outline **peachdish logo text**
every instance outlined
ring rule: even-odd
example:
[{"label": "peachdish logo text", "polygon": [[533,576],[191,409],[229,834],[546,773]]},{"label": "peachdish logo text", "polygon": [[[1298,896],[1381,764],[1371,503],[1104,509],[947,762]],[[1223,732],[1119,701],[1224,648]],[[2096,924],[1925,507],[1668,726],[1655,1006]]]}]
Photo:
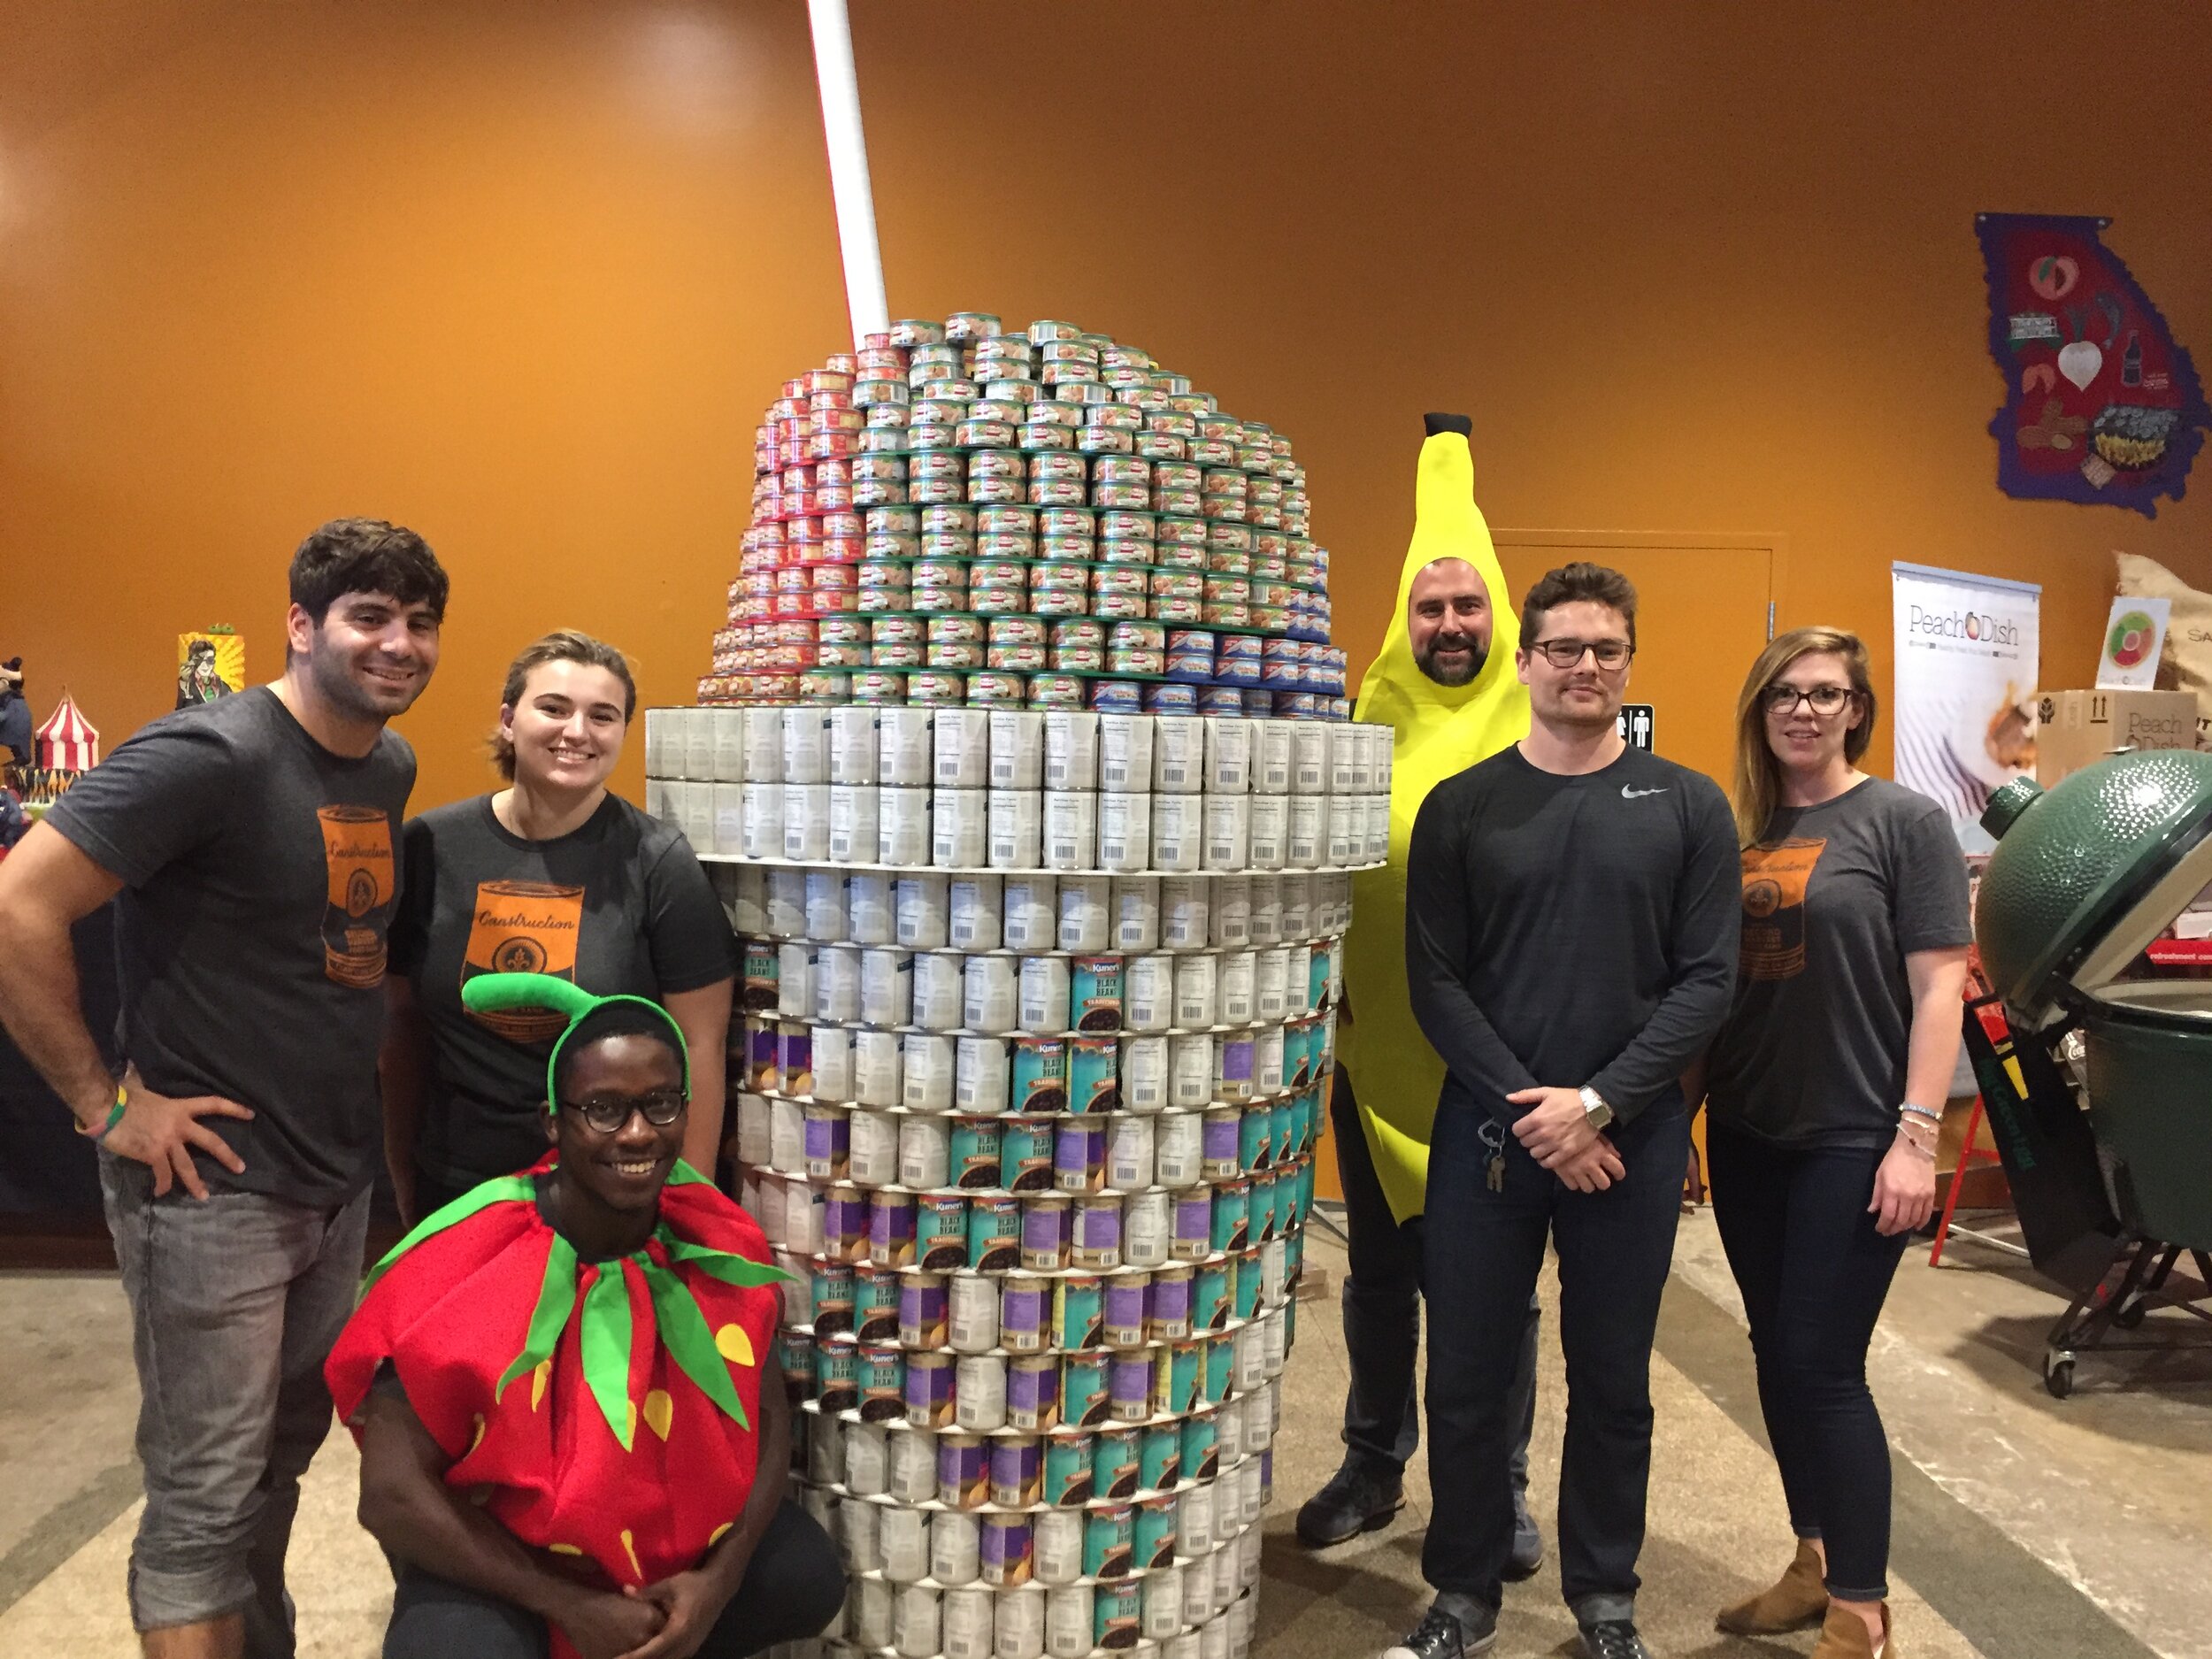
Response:
[{"label": "peachdish logo text", "polygon": [[1909,628],[1916,634],[1964,641],[1989,646],[2017,646],[2021,637],[2017,625],[2011,620],[1965,610],[1937,611],[1916,604],[1909,606]]}]

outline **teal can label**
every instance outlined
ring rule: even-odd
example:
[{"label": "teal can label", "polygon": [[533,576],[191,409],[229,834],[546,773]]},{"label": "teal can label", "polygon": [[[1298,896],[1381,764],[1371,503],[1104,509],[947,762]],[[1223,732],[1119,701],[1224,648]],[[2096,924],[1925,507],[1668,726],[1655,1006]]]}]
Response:
[{"label": "teal can label", "polygon": [[1251,1182],[1240,1180],[1216,1186],[1212,1191],[1211,1248],[1217,1253],[1242,1250],[1248,1242]]},{"label": "teal can label", "polygon": [[1137,1571],[1143,1571],[1172,1564],[1177,1540],[1178,1501],[1171,1497],[1139,1502],[1133,1521],[1133,1557]]},{"label": "teal can label", "polygon": [[1110,1386],[1107,1360],[1102,1354],[1069,1354],[1063,1362],[1063,1421],[1071,1427],[1094,1427],[1106,1423],[1110,1417]]},{"label": "teal can label", "polygon": [[1197,1402],[1203,1358],[1203,1344],[1194,1340],[1167,1344],[1154,1352],[1153,1403],[1159,1415],[1179,1415],[1192,1410]]},{"label": "teal can label", "polygon": [[926,1271],[942,1272],[967,1266],[970,1260],[969,1214],[966,1201],[957,1197],[929,1194],[918,1201],[917,1225],[917,1262]]},{"label": "teal can label", "polygon": [[979,1196],[968,1202],[969,1261],[977,1270],[992,1272],[1004,1271],[1018,1266],[1022,1242],[1023,1216],[1021,1201],[1012,1197]]},{"label": "teal can label", "polygon": [[1271,1107],[1263,1105],[1245,1110],[1240,1116],[1239,1125],[1239,1164],[1243,1173],[1248,1173],[1269,1167],[1271,1162],[1273,1114]]},{"label": "teal can label", "polygon": [[1277,1225],[1277,1204],[1278,1178],[1271,1173],[1254,1177],[1249,1190],[1248,1237],[1255,1243],[1263,1242],[1275,1235]]},{"label": "teal can label", "polygon": [[1201,1481],[1215,1479],[1218,1473],[1218,1447],[1216,1420],[1211,1411],[1195,1413],[1186,1418],[1181,1426],[1183,1478],[1187,1480]]},{"label": "teal can label", "polygon": [[855,1273],[854,1329],[861,1342],[896,1343],[900,1324],[901,1276],[895,1269],[861,1269]]},{"label": "teal can label", "polygon": [[1228,1263],[1217,1262],[1202,1265],[1195,1270],[1193,1279],[1192,1329],[1202,1332],[1225,1327],[1229,1320],[1232,1293],[1230,1279],[1232,1271]]},{"label": "teal can label", "polygon": [[1218,1405],[1230,1395],[1233,1384],[1234,1353],[1233,1338],[1226,1333],[1206,1339],[1202,1390],[1205,1403]]},{"label": "teal can label", "polygon": [[1254,1248],[1244,1252],[1237,1263],[1234,1298],[1238,1318],[1248,1321],[1257,1317],[1262,1288],[1265,1278],[1260,1249]]},{"label": "teal can label", "polygon": [[1140,1488],[1146,1491],[1164,1491],[1173,1489],[1180,1481],[1182,1440],[1180,1425],[1167,1425],[1142,1430],[1140,1443]]},{"label": "teal can label", "polygon": [[906,1409],[904,1394],[905,1359],[902,1350],[892,1346],[866,1346],[856,1351],[856,1372],[860,1415],[865,1420],[877,1423],[904,1419]]},{"label": "teal can label", "polygon": [[1284,1027],[1284,1084],[1288,1088],[1302,1088],[1310,1079],[1312,1061],[1309,1041],[1309,1022],[1293,1020]]},{"label": "teal can label", "polygon": [[1067,1044],[1062,1038],[1022,1036],[1014,1039],[1011,1064],[1011,1110],[1017,1113],[1057,1113],[1066,1110],[1070,1095]]},{"label": "teal can label", "polygon": [[1307,1009],[1318,1009],[1324,1007],[1327,998],[1331,972],[1330,950],[1325,946],[1310,951],[1307,983]]},{"label": "teal can label", "polygon": [[1123,982],[1123,959],[1118,956],[1074,957],[1071,964],[1071,986],[1075,1029],[1083,1032],[1117,1033],[1122,1025]]},{"label": "teal can label", "polygon": [[1135,1494],[1141,1478],[1141,1432],[1133,1429],[1116,1428],[1103,1431],[1094,1438],[1094,1494],[1101,1498],[1126,1498]]},{"label": "teal can label", "polygon": [[1055,1149],[1055,1120],[1048,1118],[1007,1118],[1000,1124],[1000,1157],[997,1183],[1010,1192],[1033,1193],[1048,1191],[1052,1187]]},{"label": "teal can label", "polygon": [[963,1189],[989,1189],[1001,1186],[1002,1131],[995,1118],[958,1118],[953,1121],[950,1135],[949,1169],[952,1184]]},{"label": "teal can label", "polygon": [[816,1397],[820,1409],[827,1413],[852,1409],[859,1404],[856,1350],[849,1344],[833,1343],[818,1345],[816,1364]]},{"label": "teal can label", "polygon": [[[1110,1650],[1133,1649],[1139,1643],[1141,1622],[1141,1586],[1138,1580],[1101,1584],[1093,1589],[1093,1632],[1095,1647]],[[1125,1578],[1132,1569],[1125,1564],[1116,1572],[1101,1576]],[[1131,1551],[1124,1551],[1123,1556],[1134,1559]]]},{"label": "teal can label", "polygon": [[818,1263],[811,1270],[814,1334],[819,1339],[854,1333],[856,1283],[854,1269],[836,1263]]},{"label": "teal can label", "polygon": [[1133,1509],[1124,1503],[1093,1509],[1087,1515],[1083,1569],[1086,1576],[1103,1579],[1124,1578],[1130,1574],[1133,1563]]},{"label": "teal can label", "polygon": [[1102,1285],[1095,1275],[1069,1275],[1059,1279],[1055,1286],[1052,1332],[1055,1348],[1071,1352],[1098,1347],[1102,1340]]},{"label": "teal can label", "polygon": [[1068,1101],[1070,1111],[1085,1114],[1110,1113],[1119,1109],[1118,1043],[1113,1037],[1073,1039],[1068,1045]]},{"label": "teal can label", "polygon": [[1294,1097],[1286,1096],[1275,1102],[1270,1109],[1271,1132],[1274,1162],[1279,1166],[1303,1150],[1299,1142],[1298,1123],[1303,1113],[1299,1102]]},{"label": "teal can label", "polygon": [[1043,1502],[1052,1507],[1076,1508],[1090,1502],[1095,1492],[1094,1475],[1094,1463],[1092,1437],[1087,1434],[1053,1434],[1045,1439]]}]

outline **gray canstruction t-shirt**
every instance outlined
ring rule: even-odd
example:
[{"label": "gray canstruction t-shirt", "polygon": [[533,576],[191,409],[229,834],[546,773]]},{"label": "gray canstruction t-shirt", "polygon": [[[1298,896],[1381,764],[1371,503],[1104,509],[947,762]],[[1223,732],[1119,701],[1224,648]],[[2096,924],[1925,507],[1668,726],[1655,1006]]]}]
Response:
[{"label": "gray canstruction t-shirt", "polygon": [[157,718],[72,787],[47,819],[87,856],[126,884],[117,905],[122,1048],[152,1090],[169,1096],[223,1095],[252,1108],[254,1118],[203,1118],[245,1163],[239,1176],[196,1153],[200,1172],[211,1187],[248,1190],[319,1207],[344,1202],[369,1182],[382,1150],[376,1071],[388,926],[398,896],[397,835],[417,767],[411,746],[388,729],[365,758],[337,757],[312,739],[268,687]]},{"label": "gray canstruction t-shirt", "polygon": [[[543,1156],[545,1070],[552,1041],[566,1021],[550,1010],[518,1010],[480,1015],[465,1010],[459,995],[466,979],[490,972],[536,972],[570,979],[598,995],[629,994],[658,999],[733,978],[738,964],[732,928],[706,875],[680,833],[611,794],[587,822],[567,835],[539,841],[517,836],[499,824],[487,795],[434,809],[409,822],[403,833],[407,897],[392,934],[393,970],[412,983],[434,1043],[416,1153],[420,1169],[440,1183],[462,1186],[513,1171]],[[718,1064],[718,1056],[695,1056],[695,1064]]]},{"label": "gray canstruction t-shirt", "polygon": [[1871,778],[1829,803],[1777,810],[1760,844],[1742,852],[1744,911],[1742,952],[1733,1008],[1711,1051],[1708,1100],[1714,1119],[1778,1144],[1880,1147],[1895,1133],[1905,1084],[1912,1005],[1904,958],[1913,952],[1968,946],[1971,934],[1965,862],[1943,810],[1931,799],[1887,780]]}]

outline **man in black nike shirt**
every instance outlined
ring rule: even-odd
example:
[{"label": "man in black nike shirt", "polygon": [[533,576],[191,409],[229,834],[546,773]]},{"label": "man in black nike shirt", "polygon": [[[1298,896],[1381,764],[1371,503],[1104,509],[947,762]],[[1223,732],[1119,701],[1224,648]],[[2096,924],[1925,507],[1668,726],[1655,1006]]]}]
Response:
[{"label": "man in black nike shirt", "polygon": [[1515,1523],[1505,1473],[1515,1427],[1507,1410],[1517,1345],[1548,1236],[1558,1253],[1569,1398],[1558,1516],[1563,1586],[1588,1659],[1649,1659],[1633,1622],[1650,1450],[1649,1354],[1671,1251],[1690,1129],[1678,1075],[1722,1024],[1730,1004],[1741,921],[1738,847],[1727,802],[1709,778],[1625,746],[1616,726],[1635,647],[1635,590],[1620,573],[1580,562],[1548,572],[1526,596],[1517,668],[1532,695],[1529,738],[1438,786],[1419,810],[1408,858],[1407,952],[1412,1009],[1447,1068],[1430,1155],[1425,1279],[1429,1304],[1427,1394],[1433,1507],[1422,1563],[1437,1602],[1388,1659],[1463,1659],[1492,1645]]}]

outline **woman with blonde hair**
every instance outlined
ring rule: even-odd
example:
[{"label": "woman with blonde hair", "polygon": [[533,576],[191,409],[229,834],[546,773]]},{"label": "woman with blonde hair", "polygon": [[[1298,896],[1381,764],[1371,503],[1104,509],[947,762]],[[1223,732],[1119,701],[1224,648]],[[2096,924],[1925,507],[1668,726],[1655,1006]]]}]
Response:
[{"label": "woman with blonde hair", "polygon": [[1780,1582],[1717,1616],[1724,1632],[1762,1635],[1819,1624],[1816,1659],[1898,1659],[1885,1597],[1891,1500],[1887,1441],[1864,1375],[1870,1338],[1908,1240],[1932,1209],[1936,1136],[1961,1041],[1962,996],[1970,927],[1964,862],[1942,809],[1924,796],[1860,771],[1878,713],[1863,642],[1845,630],[1813,626],[1775,638],[1755,663],[1740,695],[1733,806],[1742,849],[1744,923],[1740,971],[1731,1016],[1708,1054],[1709,1155],[1717,1222],[1747,1312],[1763,1410],[1799,1545]]},{"label": "woman with blonde hair", "polygon": [[[549,1047],[566,1023],[554,1010],[474,1010],[464,1004],[463,986],[482,974],[517,972],[554,975],[598,995],[626,994],[658,1000],[674,1018],[693,1053],[724,1054],[737,959],[727,918],[682,835],[607,789],[636,708],[636,683],[618,649],[577,630],[559,630],[527,645],[508,669],[489,753],[507,787],[426,811],[405,826],[403,895],[391,930],[386,1035],[380,1058],[388,1158],[403,1214],[411,1225],[480,1182],[531,1164],[543,1153],[542,1115],[534,1107]],[[693,1088],[683,1153],[692,1165],[712,1179],[723,1125],[723,1069],[703,1064]]]}]

